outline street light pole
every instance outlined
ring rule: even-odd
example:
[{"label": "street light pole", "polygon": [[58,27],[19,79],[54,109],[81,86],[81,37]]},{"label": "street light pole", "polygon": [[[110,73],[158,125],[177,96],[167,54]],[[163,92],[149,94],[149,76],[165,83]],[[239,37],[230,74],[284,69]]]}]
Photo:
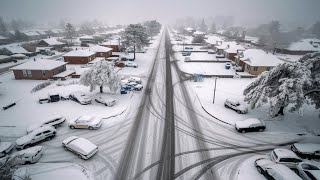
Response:
[{"label": "street light pole", "polygon": [[214,92],[213,97],[213,105],[215,101],[215,97],[216,87],[216,82],[218,77],[216,77],[215,80]]}]

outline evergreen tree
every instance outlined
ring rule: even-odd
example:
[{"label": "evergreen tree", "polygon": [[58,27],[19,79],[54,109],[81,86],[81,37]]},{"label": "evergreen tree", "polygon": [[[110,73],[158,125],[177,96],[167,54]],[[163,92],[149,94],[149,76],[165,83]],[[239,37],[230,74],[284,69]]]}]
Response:
[{"label": "evergreen tree", "polygon": [[69,23],[67,23],[65,27],[66,35],[67,38],[71,40],[72,43],[72,38],[75,37],[76,31],[75,27],[71,24]]},{"label": "evergreen tree", "polygon": [[207,33],[208,29],[208,27],[205,22],[203,18],[200,26],[200,29],[199,30],[205,33]]},{"label": "evergreen tree", "polygon": [[0,33],[3,33],[7,32],[7,26],[2,17],[0,17]]}]

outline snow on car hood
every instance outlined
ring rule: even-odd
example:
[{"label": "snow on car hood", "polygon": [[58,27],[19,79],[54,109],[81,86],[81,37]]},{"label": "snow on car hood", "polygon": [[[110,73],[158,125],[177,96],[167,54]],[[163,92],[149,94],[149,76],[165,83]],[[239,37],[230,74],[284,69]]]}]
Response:
[{"label": "snow on car hood", "polygon": [[12,147],[12,143],[10,142],[0,142],[0,152],[1,152],[10,148],[11,145]]},{"label": "snow on car hood", "polygon": [[255,118],[248,118],[250,119],[246,119],[241,121],[237,121],[235,124],[237,128],[247,128],[253,124],[258,124],[258,123],[260,124],[261,123],[260,120],[259,120]]},{"label": "snow on car hood", "polygon": [[33,136],[32,134],[27,134],[29,135],[26,135],[17,139],[16,142],[17,145],[22,145],[32,140]]},{"label": "snow on car hood", "polygon": [[77,151],[81,153],[82,154],[87,155],[89,154],[97,148],[97,146],[88,140],[83,138],[80,138],[76,139],[72,141],[68,144],[68,146]]},{"label": "snow on car hood", "polygon": [[320,144],[308,143],[295,143],[294,145],[296,148],[297,149],[301,152],[306,153],[314,153],[315,151],[319,151],[320,149]]}]

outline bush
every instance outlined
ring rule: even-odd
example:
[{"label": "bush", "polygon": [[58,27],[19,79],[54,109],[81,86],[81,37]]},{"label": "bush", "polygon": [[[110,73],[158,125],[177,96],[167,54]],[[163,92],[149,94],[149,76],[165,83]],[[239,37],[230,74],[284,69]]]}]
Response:
[{"label": "bush", "polygon": [[31,94],[32,93],[36,92],[48,86],[54,82],[52,80],[48,80],[38,85],[31,90]]},{"label": "bush", "polygon": [[192,43],[204,43],[205,42],[204,37],[203,35],[198,35],[194,37],[192,41]]}]

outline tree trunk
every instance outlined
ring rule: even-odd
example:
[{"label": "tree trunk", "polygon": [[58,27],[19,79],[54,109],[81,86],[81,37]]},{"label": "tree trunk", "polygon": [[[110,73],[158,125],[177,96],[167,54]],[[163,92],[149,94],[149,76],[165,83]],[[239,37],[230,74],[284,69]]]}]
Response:
[{"label": "tree trunk", "polygon": [[284,115],[284,114],[283,110],[284,112],[284,107],[280,107],[279,111],[278,112],[275,116],[276,117],[279,115]]},{"label": "tree trunk", "polygon": [[100,86],[100,93],[103,93],[103,86]]}]

